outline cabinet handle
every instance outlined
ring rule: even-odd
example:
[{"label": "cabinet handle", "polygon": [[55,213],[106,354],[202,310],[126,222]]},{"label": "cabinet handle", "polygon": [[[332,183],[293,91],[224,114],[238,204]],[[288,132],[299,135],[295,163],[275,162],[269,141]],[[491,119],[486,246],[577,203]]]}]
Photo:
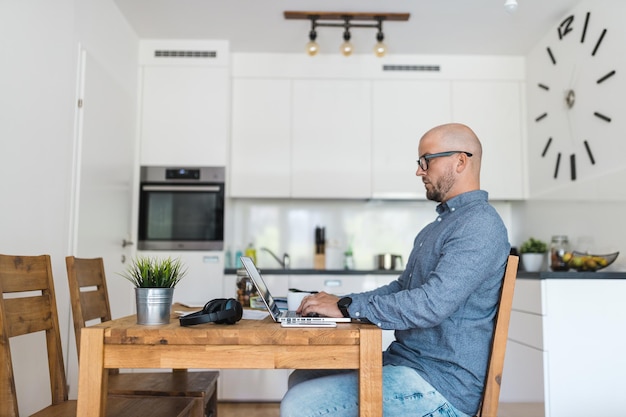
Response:
[{"label": "cabinet handle", "polygon": [[210,255],[208,256],[203,256],[203,263],[218,263],[219,261],[219,256],[215,255]]},{"label": "cabinet handle", "polygon": [[342,286],[342,281],[338,279],[330,279],[324,281],[324,285],[328,287],[338,287]]}]

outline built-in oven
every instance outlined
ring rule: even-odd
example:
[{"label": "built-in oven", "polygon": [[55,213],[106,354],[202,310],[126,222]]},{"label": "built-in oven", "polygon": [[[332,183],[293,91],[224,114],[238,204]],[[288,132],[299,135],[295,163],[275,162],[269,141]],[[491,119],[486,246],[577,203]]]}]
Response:
[{"label": "built-in oven", "polygon": [[138,220],[138,250],[222,250],[224,230],[225,167],[162,167],[148,166],[140,169],[139,215]]}]

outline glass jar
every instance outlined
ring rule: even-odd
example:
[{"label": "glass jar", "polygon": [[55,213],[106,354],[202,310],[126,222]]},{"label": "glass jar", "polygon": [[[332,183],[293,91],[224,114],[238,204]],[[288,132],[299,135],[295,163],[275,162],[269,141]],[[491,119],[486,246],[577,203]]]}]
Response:
[{"label": "glass jar", "polygon": [[552,236],[551,241],[550,250],[551,258],[550,268],[554,271],[565,271],[569,270],[568,262],[563,261],[563,255],[570,250],[568,237],[564,235],[555,235],[557,236]]},{"label": "glass jar", "polygon": [[243,307],[251,307],[251,299],[257,297],[258,293],[246,270],[244,269],[238,269],[237,272],[236,287],[237,285],[237,298]]}]

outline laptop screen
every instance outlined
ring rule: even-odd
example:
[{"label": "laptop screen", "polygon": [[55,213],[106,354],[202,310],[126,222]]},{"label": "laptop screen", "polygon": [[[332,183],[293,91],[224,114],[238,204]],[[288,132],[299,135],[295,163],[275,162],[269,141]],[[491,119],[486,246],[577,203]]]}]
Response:
[{"label": "laptop screen", "polygon": [[258,291],[259,294],[262,298],[266,306],[273,316],[277,318],[280,313],[278,307],[277,307],[273,298],[269,291],[268,287],[259,273],[251,258],[247,257],[241,257],[241,261]]}]

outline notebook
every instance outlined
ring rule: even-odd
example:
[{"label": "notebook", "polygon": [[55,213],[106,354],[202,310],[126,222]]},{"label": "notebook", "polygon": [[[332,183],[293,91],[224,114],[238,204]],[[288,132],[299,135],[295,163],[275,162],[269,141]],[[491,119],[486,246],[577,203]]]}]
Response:
[{"label": "notebook", "polygon": [[350,322],[352,319],[342,317],[340,318],[319,316],[312,317],[308,316],[303,316],[293,311],[280,310],[277,306],[275,301],[262,277],[258,271],[254,263],[250,257],[242,256],[240,259],[250,278],[254,284],[259,294],[270,314],[275,322],[346,322]]}]

